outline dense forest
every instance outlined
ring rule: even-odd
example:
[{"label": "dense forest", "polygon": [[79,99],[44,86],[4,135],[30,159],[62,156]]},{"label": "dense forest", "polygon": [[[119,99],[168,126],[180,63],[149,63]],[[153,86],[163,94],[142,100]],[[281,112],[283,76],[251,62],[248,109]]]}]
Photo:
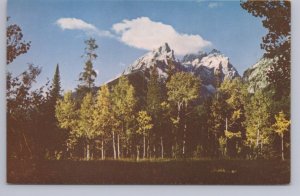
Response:
[{"label": "dense forest", "polygon": [[[155,65],[149,71],[149,79],[144,81],[144,85],[137,87],[135,80],[124,75],[112,82],[96,87],[94,78],[99,77],[93,67],[95,60],[101,53],[97,52],[98,44],[94,38],[86,39],[83,57],[85,61],[82,72],[77,80],[79,81],[78,87],[73,91],[65,92],[61,89],[61,78],[58,64],[56,67],[53,79],[37,89],[32,88],[42,70],[37,66],[30,64],[24,72],[16,77],[7,72],[7,119],[8,159],[13,160],[33,159],[38,160],[95,160],[112,159],[125,160],[202,159],[243,159],[247,160],[268,159],[290,159],[290,53],[291,47],[290,22],[290,1],[247,1],[241,3],[241,7],[254,16],[262,19],[262,24],[269,31],[262,39],[261,48],[265,50],[265,57],[275,60],[267,75],[269,84],[267,88],[257,89],[252,94],[248,90],[248,82],[241,77],[230,80],[216,80],[215,85],[217,90],[212,96],[202,96],[201,91],[202,79],[190,73],[179,71],[173,63],[168,64],[168,75],[167,79],[160,79]],[[30,50],[31,42],[24,41],[21,28],[15,24],[10,24],[13,19],[8,19],[7,34],[7,67],[19,56]],[[218,73],[214,76],[218,79]]]}]

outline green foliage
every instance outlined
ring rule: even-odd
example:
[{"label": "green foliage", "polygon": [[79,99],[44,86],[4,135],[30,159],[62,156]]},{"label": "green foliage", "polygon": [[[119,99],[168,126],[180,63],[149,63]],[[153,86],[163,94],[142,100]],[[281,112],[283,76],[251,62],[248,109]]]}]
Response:
[{"label": "green foliage", "polygon": [[[116,120],[115,127],[115,129],[112,129],[112,133],[117,133],[117,146],[118,156],[116,157],[120,158],[120,155],[122,150],[122,146],[120,146],[120,144],[123,140],[124,138],[119,139],[120,135],[122,136],[126,136],[125,139],[125,143],[131,143],[133,138],[133,129],[134,117],[136,106],[137,101],[136,100],[134,87],[130,84],[128,79],[124,76],[122,76],[121,78],[120,76],[118,83],[114,86],[112,88],[112,94],[113,112],[112,114]],[[113,139],[113,146],[114,144],[114,137]],[[115,154],[114,157],[115,159]]]},{"label": "green foliage", "polygon": [[175,103],[180,105],[184,103],[187,104],[191,101],[197,99],[199,96],[200,87],[201,83],[199,79],[199,78],[196,77],[189,73],[183,72],[178,72],[173,75],[170,80],[166,85],[166,86],[168,90],[167,95],[168,93],[168,100]]},{"label": "green foliage", "polygon": [[74,100],[72,98],[72,92],[70,91],[66,93],[65,92],[63,99],[58,101],[56,107],[55,115],[59,123],[59,126],[64,129],[70,130],[71,131],[77,127],[77,113]]},{"label": "green foliage", "polygon": [[262,146],[265,146],[270,144],[270,137],[271,131],[270,129],[271,125],[270,116],[271,118],[270,109],[270,104],[271,102],[270,95],[262,91],[257,91],[251,98],[249,102],[246,106],[246,128],[247,144],[252,148],[258,151],[257,156],[262,150],[263,152]]},{"label": "green foliage", "polygon": [[113,109],[114,113],[119,121],[120,121],[120,125],[123,122],[133,118],[133,116],[136,104],[135,92],[134,87],[130,84],[128,79],[124,76],[123,76],[119,78],[119,82],[114,87],[113,85],[112,93]]},{"label": "green foliage", "polygon": [[116,122],[115,121],[112,109],[112,105],[111,96],[107,85],[103,85],[98,92],[97,98],[93,112],[93,125],[98,134],[102,136],[106,136],[108,135],[107,131],[112,129]]},{"label": "green foliage", "polygon": [[[27,42],[23,40],[23,36],[22,29],[16,24],[11,24],[7,26],[6,31],[7,38],[6,42],[7,50],[7,65],[13,62],[19,55],[27,53],[27,52],[30,48],[31,44],[31,42]],[[10,18],[6,19],[9,20],[9,19]]]},{"label": "green foliage", "polygon": [[243,82],[241,78],[236,78],[232,80],[226,80],[223,82],[218,90],[221,91],[226,102],[226,125],[225,136],[228,138],[227,143],[228,148],[227,150],[229,156],[237,156],[238,149],[242,147],[242,142],[246,137],[245,118],[246,120],[245,113],[245,105],[247,101],[248,92],[247,87]]},{"label": "green foliage", "polygon": [[39,115],[40,119],[38,120],[41,121],[44,128],[39,131],[40,136],[39,138],[41,142],[43,150],[48,153],[48,157],[51,158],[56,158],[55,151],[62,151],[63,149],[66,137],[66,131],[60,129],[58,125],[58,122],[55,116],[55,110],[57,101],[61,98],[61,86],[60,80],[59,65],[57,64],[54,76],[53,77],[52,83],[49,89],[49,92],[47,92],[45,104],[44,103],[41,107],[41,111]]},{"label": "green foliage", "polygon": [[240,78],[237,78],[233,80],[225,80],[222,84],[220,88],[220,91],[222,91],[226,100],[227,106],[227,112],[226,116],[228,117],[228,130],[230,130],[233,132],[237,132],[239,131],[245,133],[243,123],[245,120],[245,105],[247,101],[248,92],[247,89],[246,84],[245,86]]},{"label": "green foliage", "polygon": [[289,131],[289,126],[290,128],[291,121],[287,119],[285,114],[284,115],[283,110],[276,115],[275,116],[275,122],[272,126],[272,127],[277,134],[281,137],[281,155],[283,161],[285,159],[284,152],[284,137],[285,133]]},{"label": "green foliage", "polygon": [[52,104],[54,104],[55,105],[57,100],[60,98],[61,89],[60,74],[59,69],[59,65],[57,64],[55,72],[52,83],[50,92],[49,95],[50,93],[50,98],[52,102]]},{"label": "green foliage", "polygon": [[18,76],[14,78],[8,71],[7,76],[7,87],[6,91],[7,107],[7,129],[8,151],[8,157],[11,158],[38,158],[40,154],[40,143],[38,137],[41,125],[39,121],[42,111],[42,107],[46,103],[45,92],[44,86],[34,90],[32,88],[38,76],[41,72],[41,68],[31,65],[29,65],[27,70],[26,70]]},{"label": "green foliage", "polygon": [[153,125],[151,122],[152,120],[151,116],[145,111],[140,111],[137,116],[138,128],[137,133],[141,134],[142,135],[149,135],[149,131],[152,129]]},{"label": "green foliage", "polygon": [[273,59],[277,59],[272,66],[270,71],[268,73],[268,79],[276,89],[276,97],[279,98],[290,95],[290,83],[291,47],[291,2],[284,0],[274,1],[270,0],[264,1],[251,1],[250,0],[241,3],[242,8],[243,8],[256,17],[262,18],[262,23],[264,27],[268,29],[268,33],[262,39],[261,48],[265,50],[266,52],[264,56]]},{"label": "green foliage", "polygon": [[81,137],[85,138],[90,140],[95,138],[99,133],[94,129],[93,122],[93,118],[94,118],[93,114],[94,108],[93,97],[91,93],[88,93],[84,98],[81,105],[79,112],[78,127],[76,130],[76,136],[80,138]]},{"label": "green foliage", "polygon": [[289,126],[290,128],[291,121],[287,119],[285,114],[282,111],[280,112],[276,115],[275,116],[275,120],[276,120],[274,124],[273,123],[272,127],[277,134],[281,136],[279,137],[283,137],[284,133],[289,131]]},{"label": "green foliage", "polygon": [[225,125],[226,118],[226,114],[228,109],[228,106],[224,97],[224,95],[222,92],[218,92],[214,95],[210,108],[210,114],[209,118],[210,130],[212,134],[216,137],[215,139],[219,138],[219,137],[224,135]]},{"label": "green foliage", "polygon": [[147,96],[146,100],[147,104],[147,110],[151,116],[153,116],[156,120],[160,112],[160,104],[162,103],[162,99],[161,92],[162,94],[161,86],[159,81],[159,77],[158,72],[156,66],[155,66],[151,68],[150,79],[147,86]]}]

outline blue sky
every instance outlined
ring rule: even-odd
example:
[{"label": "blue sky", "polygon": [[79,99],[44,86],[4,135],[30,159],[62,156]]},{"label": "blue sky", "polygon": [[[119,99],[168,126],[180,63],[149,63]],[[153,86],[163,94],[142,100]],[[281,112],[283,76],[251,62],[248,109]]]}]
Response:
[{"label": "blue sky", "polygon": [[9,23],[16,23],[23,29],[24,39],[32,42],[29,52],[17,58],[8,68],[14,74],[20,74],[26,67],[28,62],[41,66],[43,70],[37,83],[44,84],[47,78],[52,79],[56,64],[60,65],[62,84],[64,90],[71,90],[78,85],[78,75],[83,69],[84,61],[81,57],[84,51],[84,41],[90,37],[94,37],[99,45],[97,52],[99,57],[94,64],[94,68],[99,72],[96,82],[99,85],[119,74],[130,64],[139,57],[166,40],[175,51],[179,59],[185,52],[195,52],[199,50],[209,51],[214,47],[229,57],[231,62],[241,74],[250,66],[258,61],[262,56],[263,52],[260,48],[261,37],[266,34],[266,30],[262,27],[261,20],[252,16],[240,7],[239,1],[114,1],[80,0],[9,0],[8,5],[8,14],[11,18]]}]

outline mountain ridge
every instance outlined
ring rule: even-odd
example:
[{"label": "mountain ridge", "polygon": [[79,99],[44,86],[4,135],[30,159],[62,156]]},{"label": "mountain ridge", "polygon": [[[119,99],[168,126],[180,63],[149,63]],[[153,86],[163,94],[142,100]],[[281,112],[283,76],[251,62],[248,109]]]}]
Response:
[{"label": "mountain ridge", "polygon": [[161,46],[145,54],[136,60],[125,69],[122,73],[122,75],[131,75],[137,72],[141,72],[145,75],[146,79],[149,79],[150,74],[149,72],[151,67],[156,66],[160,79],[165,80],[168,76],[167,71],[169,63],[173,64],[177,70],[191,73],[201,79],[204,88],[202,88],[203,94],[208,95],[213,94],[216,90],[217,73],[220,73],[221,81],[223,81],[226,79],[233,79],[237,77],[241,77],[238,72],[235,68],[230,62],[228,57],[227,57],[219,51],[215,49],[208,53],[200,51],[198,53],[185,55],[181,60],[176,59],[174,52],[168,44],[167,42]]}]

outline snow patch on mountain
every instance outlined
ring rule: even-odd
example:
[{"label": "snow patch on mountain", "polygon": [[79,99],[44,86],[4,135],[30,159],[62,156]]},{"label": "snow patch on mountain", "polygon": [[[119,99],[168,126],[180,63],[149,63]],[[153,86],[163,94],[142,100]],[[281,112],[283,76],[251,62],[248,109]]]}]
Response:
[{"label": "snow patch on mountain", "polygon": [[170,61],[175,62],[177,61],[174,55],[174,51],[170,49],[169,45],[166,42],[164,45],[150,52],[139,58],[124,71],[123,74],[126,75],[132,73],[136,71],[146,71],[146,69],[149,69],[155,65],[157,68],[160,76],[166,78],[167,76],[166,72],[167,66]]},{"label": "snow patch on mountain", "polygon": [[230,62],[228,57],[227,57],[219,51],[214,49],[208,54],[204,53],[200,53],[197,55],[189,55],[189,58],[185,57],[183,59],[182,64],[186,67],[192,67],[189,69],[191,69],[195,72],[197,72],[197,69],[201,69],[205,72],[213,72],[214,74],[218,71],[221,71],[222,79],[222,80],[227,79],[232,79],[236,77],[240,77],[237,71]]}]

